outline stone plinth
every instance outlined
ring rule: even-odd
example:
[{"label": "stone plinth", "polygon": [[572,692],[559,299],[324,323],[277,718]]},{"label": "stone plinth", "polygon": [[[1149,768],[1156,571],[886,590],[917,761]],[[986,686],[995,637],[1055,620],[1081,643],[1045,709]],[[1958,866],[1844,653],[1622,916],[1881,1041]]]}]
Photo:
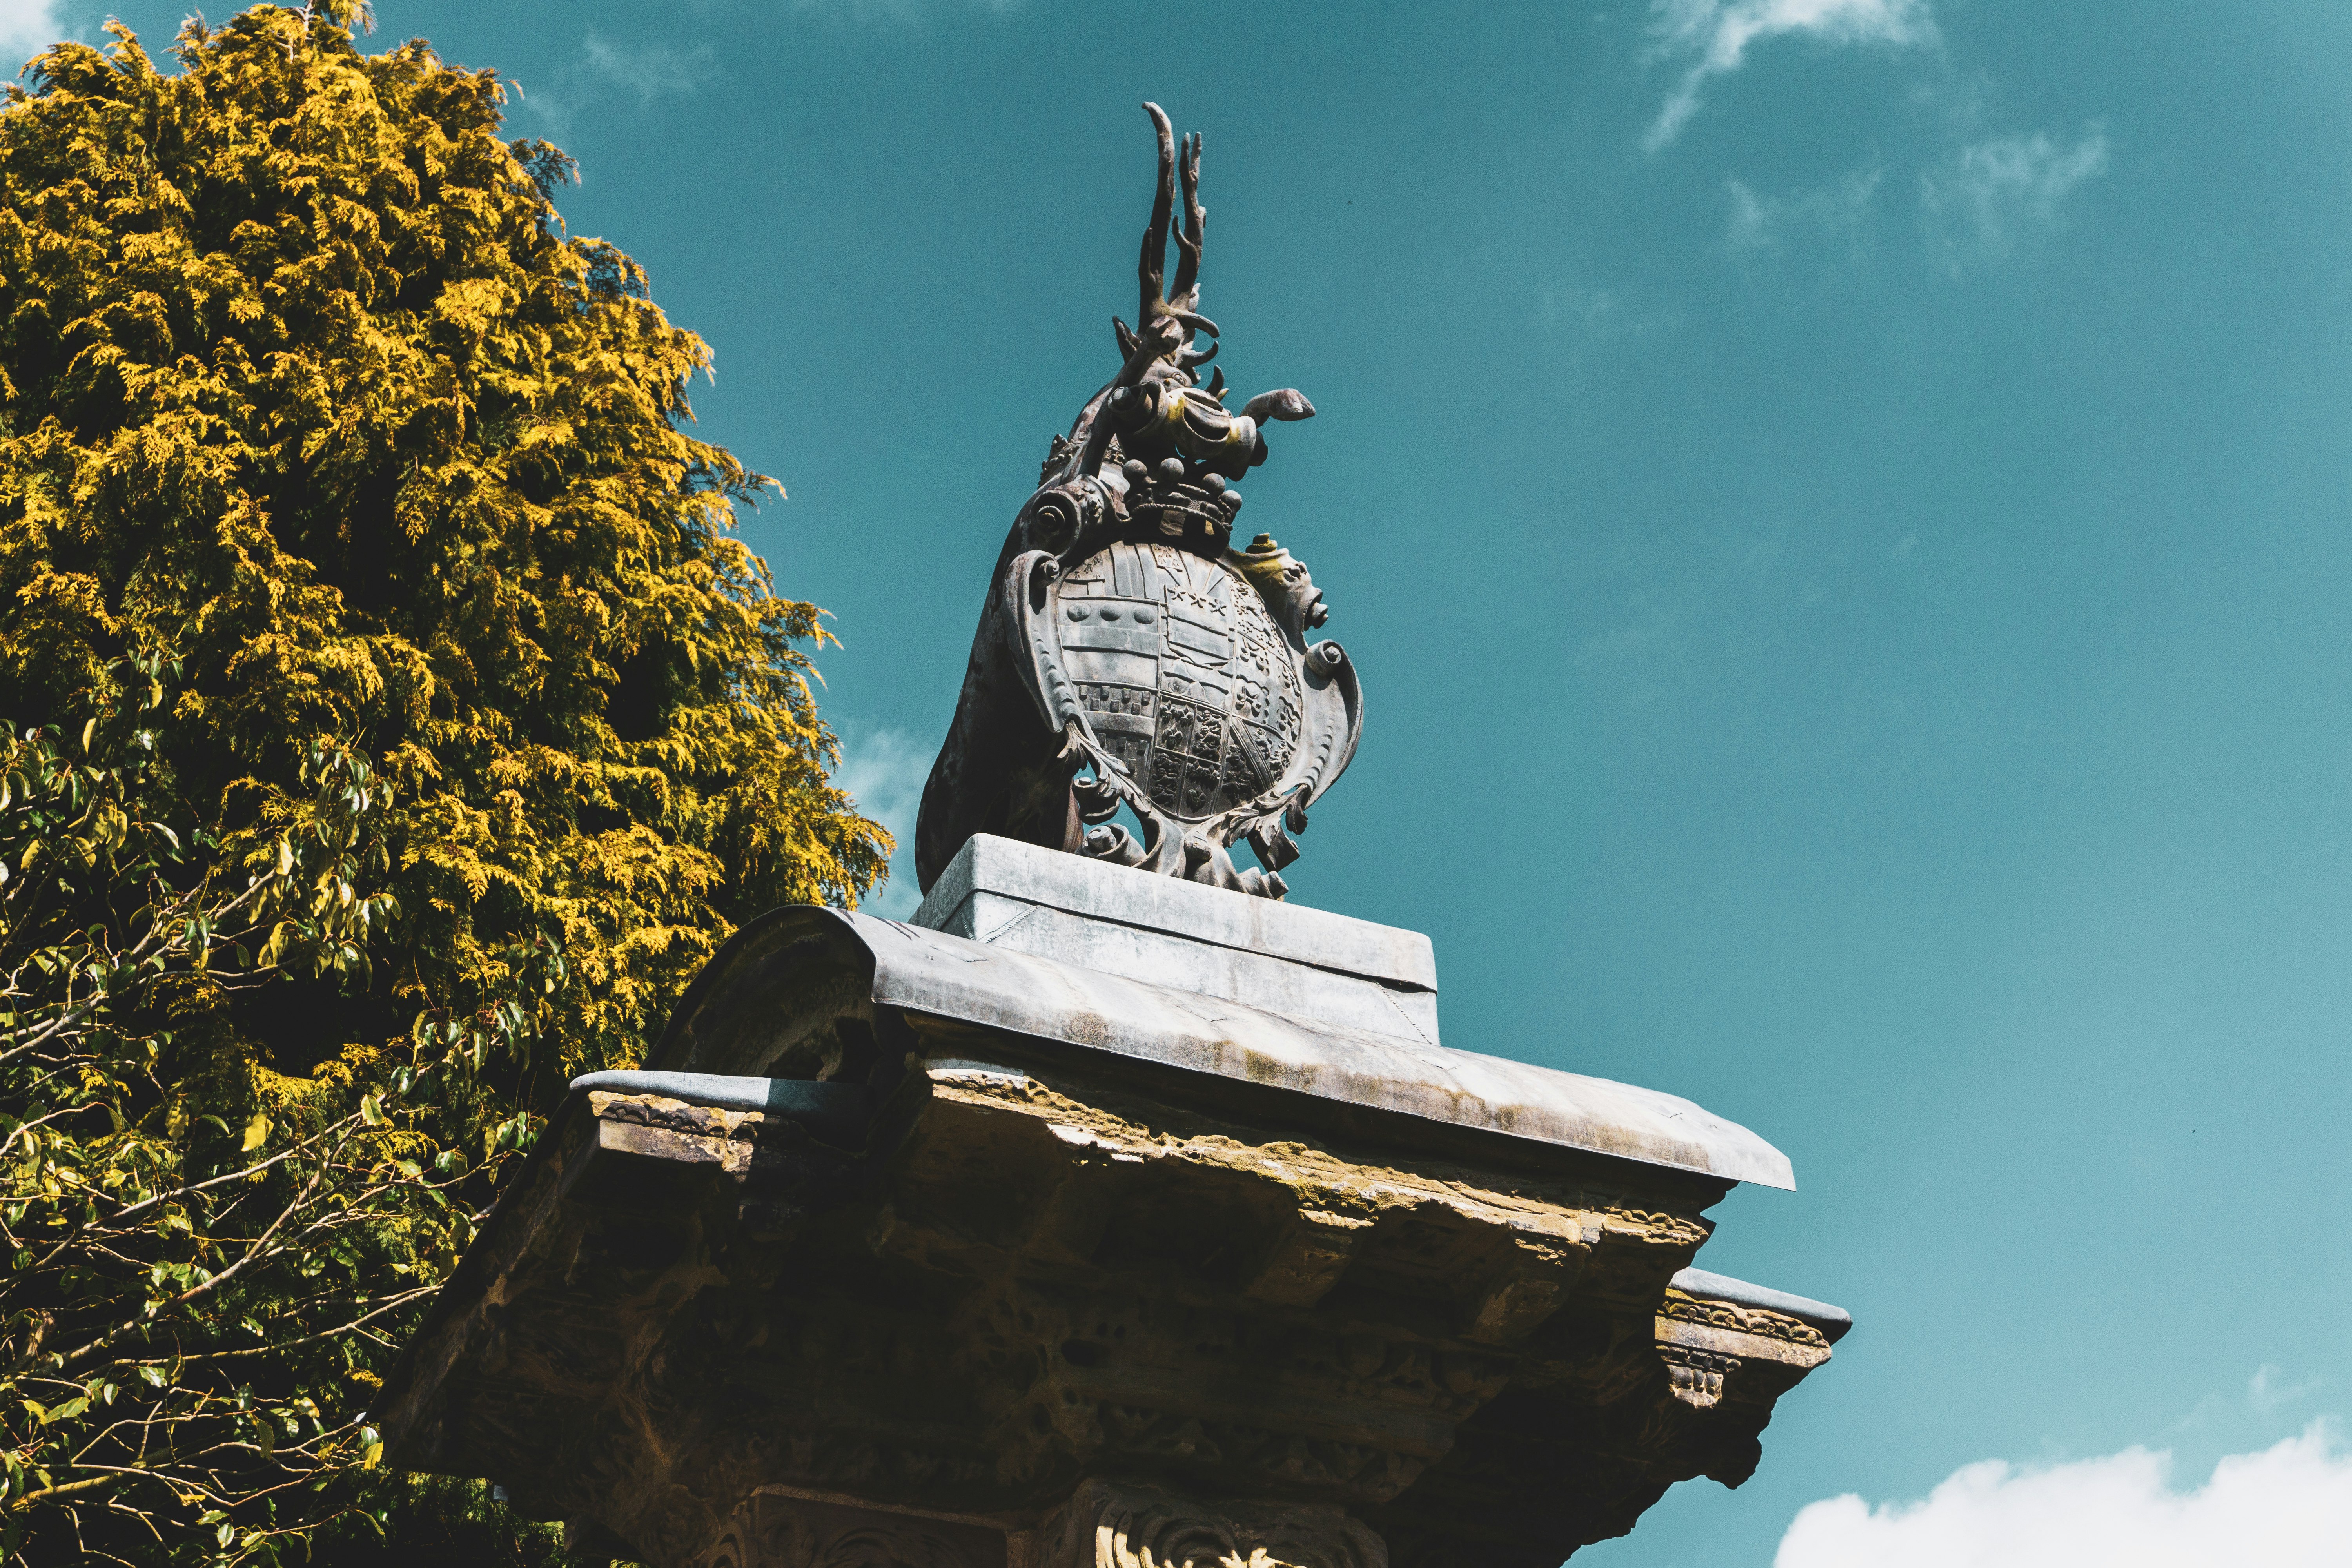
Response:
[{"label": "stone plinth", "polygon": [[1776,1399],[1828,1356],[1843,1313],[1690,1268],[1713,1205],[1739,1179],[1788,1184],[1788,1163],[1755,1136],[1672,1097],[1452,1050],[1436,1042],[1435,973],[1424,938],[984,838],[940,879],[918,927],[816,910],[783,910],[740,932],[688,994],[648,1071],[586,1079],[541,1141],[386,1390],[382,1415],[395,1463],[498,1479],[524,1510],[615,1538],[649,1563],[842,1568],[1107,1568],[1268,1562],[1335,1568],[1467,1562],[1548,1568],[1581,1544],[1622,1532],[1676,1479],[1744,1480]]}]

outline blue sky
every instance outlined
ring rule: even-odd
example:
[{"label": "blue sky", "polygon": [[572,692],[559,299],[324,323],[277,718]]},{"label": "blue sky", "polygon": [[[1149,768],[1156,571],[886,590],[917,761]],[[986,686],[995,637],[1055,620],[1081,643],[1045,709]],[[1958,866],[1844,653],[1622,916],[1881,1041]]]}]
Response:
[{"label": "blue sky", "polygon": [[[716,347],[701,426],[791,491],[747,524],[783,589],[835,613],[825,700],[864,799],[902,828],[952,707],[988,566],[1053,435],[1111,371],[1151,174],[1144,97],[1206,133],[1204,297],[1238,386],[1300,386],[1321,416],[1281,430],[1244,516],[1310,563],[1368,688],[1365,744],[1289,873],[1297,900],[1433,934],[1448,1043],[1671,1089],[1758,1129],[1793,1157],[1800,1191],[1735,1193],[1703,1264],[1850,1306],[1862,1326],[1782,1407],[1748,1487],[1682,1486],[1596,1565],[2075,1561],[2083,1520],[2135,1563],[2194,1562],[2199,1531],[2296,1563],[2352,1484],[2332,1418],[2352,1399],[2345,1211],[2352,1195],[2352,9],[2335,4],[1818,0],[1323,5],[817,0],[653,5],[382,1],[378,44],[414,35],[520,80],[511,121],[581,158],[566,216],[646,261],[659,302]],[[96,7],[14,0],[0,37],[95,36]],[[179,3],[121,8],[153,46],[177,25]]]}]

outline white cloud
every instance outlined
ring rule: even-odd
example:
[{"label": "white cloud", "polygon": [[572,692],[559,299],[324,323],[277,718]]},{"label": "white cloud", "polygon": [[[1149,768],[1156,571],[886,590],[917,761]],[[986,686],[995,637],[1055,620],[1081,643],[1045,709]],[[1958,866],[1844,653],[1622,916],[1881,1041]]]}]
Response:
[{"label": "white cloud", "polygon": [[2271,1414],[2310,1394],[2319,1387],[2321,1380],[2315,1379],[2298,1383],[2288,1383],[2283,1368],[2274,1363],[2264,1363],[2250,1377],[2246,1403],[2258,1413]]},{"label": "white cloud", "polygon": [[20,64],[68,35],[57,14],[57,0],[0,0],[0,53]]},{"label": "white cloud", "polygon": [[2072,147],[2060,145],[2042,132],[2002,138],[1966,146],[1947,166],[1922,174],[1921,205],[1940,237],[1948,267],[1956,274],[1972,265],[1997,261],[2054,230],[2061,222],[2061,205],[2077,187],[2106,172],[2110,148],[2105,133],[2093,126]]},{"label": "white cloud", "polygon": [[1622,289],[1591,288],[1570,279],[1545,289],[1540,294],[1536,316],[1537,325],[1597,342],[1647,335],[1679,326],[1680,314],[1671,308]]},{"label": "white cloud", "polygon": [[2209,1443],[2213,1441],[2215,1429],[2240,1426],[2250,1417],[2262,1423],[2264,1428],[2274,1429],[2276,1415],[2287,1407],[2304,1402],[2326,1385],[2326,1378],[2291,1379],[2285,1370],[2275,1363],[2263,1363],[2250,1376],[2242,1393],[2210,1392],[2173,1426],[2174,1431],[2201,1433]]},{"label": "white cloud", "polygon": [[[520,106],[548,134],[562,139],[587,106],[617,89],[632,95],[642,110],[667,95],[691,96],[714,69],[717,51],[708,43],[686,50],[650,41],[616,42],[591,29],[585,36],[579,55],[533,91],[517,93]],[[959,9],[1002,16],[1020,8],[1026,0],[787,0],[792,12],[826,21],[863,25],[876,23],[916,24],[939,12]],[[0,0],[0,18],[13,6],[24,6],[27,0]]]},{"label": "white cloud", "polygon": [[932,760],[932,752],[905,731],[885,728],[856,734],[845,743],[842,766],[834,773],[832,782],[852,796],[860,811],[889,829],[898,842],[888,882],[865,906],[870,912],[892,919],[904,919],[919,906],[921,896],[913,864],[915,832],[921,794]]},{"label": "white cloud", "polygon": [[1726,240],[1734,251],[1775,250],[1792,229],[1843,241],[1856,254],[1863,249],[1883,172],[1874,165],[1855,171],[1832,184],[1787,195],[1762,195],[1735,177],[1726,181],[1731,209]]},{"label": "white cloud", "polygon": [[666,93],[692,94],[713,65],[714,52],[708,44],[687,53],[658,45],[616,46],[592,30],[586,37],[583,50],[587,73],[634,93],[643,108]]},{"label": "white cloud", "polygon": [[1963,1467],[1920,1501],[1870,1507],[1853,1494],[1811,1504],[1798,1514],[1775,1553],[1774,1568],[2218,1568],[2242,1563],[2270,1568],[2342,1568],[2352,1539],[2352,1458],[2324,1420],[2264,1451],[2224,1458],[2203,1486],[2183,1492],[2169,1488],[2170,1455],[2136,1447],[2110,1457],[2026,1470],[1995,1459]]},{"label": "white cloud", "polygon": [[517,83],[520,111],[529,116],[543,132],[560,140],[567,137],[579,115],[591,105],[618,90],[635,98],[638,110],[648,109],[665,94],[691,95],[714,68],[715,52],[708,44],[686,51],[654,43],[617,43],[591,29],[583,37],[579,54],[535,89],[526,91]]},{"label": "white cloud", "polygon": [[1643,139],[1644,149],[1654,153],[1671,142],[1701,105],[1701,90],[1710,79],[1740,69],[1751,44],[1780,36],[1803,35],[1832,44],[1877,43],[1895,47],[1933,44],[1938,37],[1926,0],[1653,0],[1652,31],[1657,58],[1695,57]]}]

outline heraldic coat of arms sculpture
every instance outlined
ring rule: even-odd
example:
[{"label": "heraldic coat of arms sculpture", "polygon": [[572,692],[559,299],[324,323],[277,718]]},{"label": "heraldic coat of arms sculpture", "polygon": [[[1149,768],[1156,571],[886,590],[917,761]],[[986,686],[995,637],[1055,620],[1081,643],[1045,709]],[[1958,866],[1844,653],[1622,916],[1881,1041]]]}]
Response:
[{"label": "heraldic coat of arms sculpture", "polygon": [[[1328,612],[1305,567],[1265,533],[1238,551],[1231,542],[1243,495],[1233,484],[1266,458],[1266,424],[1311,417],[1313,406],[1294,389],[1265,393],[1229,411],[1221,367],[1203,384],[1200,372],[1218,353],[1216,326],[1198,312],[1204,211],[1198,198],[1200,137],[1177,142],[1161,109],[1145,104],[1158,132],[1160,182],[1141,250],[1139,325],[1114,322],[1124,363],[1052,446],[1037,489],[1016,516],[998,561],[951,728],[925,785],[918,830],[917,870],[926,891],[971,835],[986,832],[1278,900],[1310,806],[1349,764],[1361,729],[1361,699],[1355,669],[1338,642],[1306,640]],[[1245,840],[1261,866],[1236,868],[1230,850]],[[1140,837],[1113,820],[1123,805],[1134,813]],[[1164,281],[1169,242],[1179,253],[1172,288]]]}]

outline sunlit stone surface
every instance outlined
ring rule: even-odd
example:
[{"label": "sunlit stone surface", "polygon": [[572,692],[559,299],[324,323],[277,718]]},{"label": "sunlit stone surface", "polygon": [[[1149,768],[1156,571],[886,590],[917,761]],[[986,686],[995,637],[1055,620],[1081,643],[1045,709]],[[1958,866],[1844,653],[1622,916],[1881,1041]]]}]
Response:
[{"label": "sunlit stone surface", "polygon": [[[1585,1542],[1622,1532],[1676,1479],[1744,1480],[1776,1399],[1828,1356],[1843,1313],[1691,1269],[1712,1205],[1740,1178],[1788,1184],[1787,1163],[1754,1135],[1668,1096],[1453,1050],[1435,1042],[1435,970],[1424,938],[1005,841],[980,839],[940,881],[919,928],[817,910],[784,910],[745,930],[697,982],[648,1072],[587,1079],[545,1137],[386,1394],[384,1422],[398,1463],[498,1479],[520,1506],[653,1563],[1139,1566],[1144,1561],[1551,1564]],[[1388,1015],[1360,1005],[1367,988],[1398,998]]]}]

